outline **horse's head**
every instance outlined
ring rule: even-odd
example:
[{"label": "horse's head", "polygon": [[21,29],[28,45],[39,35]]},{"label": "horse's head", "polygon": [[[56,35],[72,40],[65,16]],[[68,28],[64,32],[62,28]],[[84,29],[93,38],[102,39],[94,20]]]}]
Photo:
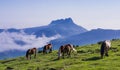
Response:
[{"label": "horse's head", "polygon": [[60,59],[61,55],[61,53],[63,53],[64,48],[63,44],[62,47],[61,45],[58,51],[58,59]]},{"label": "horse's head", "polygon": [[29,52],[30,54],[30,49],[28,49],[26,53],[26,57],[28,60]]},{"label": "horse's head", "polygon": [[71,49],[72,51],[76,52],[78,51],[74,48],[75,46],[71,44],[68,44],[68,45]]}]

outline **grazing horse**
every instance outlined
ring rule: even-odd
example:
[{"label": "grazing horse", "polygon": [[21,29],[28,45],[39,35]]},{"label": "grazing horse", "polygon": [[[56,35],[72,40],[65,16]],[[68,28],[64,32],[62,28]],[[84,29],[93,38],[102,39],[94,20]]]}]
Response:
[{"label": "grazing horse", "polygon": [[101,54],[101,58],[103,58],[104,54],[106,56],[109,56],[108,53],[109,48],[110,50],[111,44],[110,40],[106,40],[102,42],[100,53]]},{"label": "grazing horse", "polygon": [[73,48],[73,45],[69,44],[64,45],[60,46],[59,50],[58,51],[58,58],[59,60],[62,55],[63,59],[66,52],[67,56],[70,56],[72,51],[76,51],[75,52],[77,51]]},{"label": "grazing horse", "polygon": [[48,44],[44,46],[43,49],[43,53],[47,53],[48,49],[50,54],[52,51],[52,44]]},{"label": "grazing horse", "polygon": [[30,48],[32,49],[28,49],[26,53],[26,58],[29,59],[30,58],[31,60],[31,55],[34,54],[34,58],[36,58],[37,49],[35,48]]}]

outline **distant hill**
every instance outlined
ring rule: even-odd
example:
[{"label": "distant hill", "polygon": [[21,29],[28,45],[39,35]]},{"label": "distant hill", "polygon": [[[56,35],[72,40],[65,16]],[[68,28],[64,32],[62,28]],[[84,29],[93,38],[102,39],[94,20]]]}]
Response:
[{"label": "distant hill", "polygon": [[105,40],[118,39],[120,38],[120,30],[105,29],[93,29],[93,30],[83,33],[75,35],[68,37],[55,40],[51,41],[54,45],[55,47],[56,45],[55,49],[59,48],[58,47],[56,47],[64,44],[69,43],[76,45],[83,45],[90,44]]}]

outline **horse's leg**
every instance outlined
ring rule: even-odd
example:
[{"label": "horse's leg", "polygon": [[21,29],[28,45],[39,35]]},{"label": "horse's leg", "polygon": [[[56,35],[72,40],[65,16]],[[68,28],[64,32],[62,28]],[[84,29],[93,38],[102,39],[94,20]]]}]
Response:
[{"label": "horse's leg", "polygon": [[45,50],[46,55],[47,54],[47,50]]},{"label": "horse's leg", "polygon": [[50,48],[49,53],[53,52],[52,51],[52,48]]},{"label": "horse's leg", "polygon": [[67,53],[68,57],[70,57],[71,50],[72,49],[68,48]]},{"label": "horse's leg", "polygon": [[28,56],[26,56],[27,61],[28,60]]},{"label": "horse's leg", "polygon": [[101,46],[100,55],[101,53],[101,58],[103,58],[105,51],[105,45],[103,43]]},{"label": "horse's leg", "polygon": [[34,57],[35,59],[36,57],[36,52]]},{"label": "horse's leg", "polygon": [[108,51],[105,55],[105,56],[109,56],[108,53]]},{"label": "horse's leg", "polygon": [[62,53],[62,57],[64,60],[64,56],[65,52]]},{"label": "horse's leg", "polygon": [[108,53],[108,48],[106,48],[105,52],[105,56],[109,56]]},{"label": "horse's leg", "polygon": [[59,50],[58,55],[58,59],[60,59],[61,54]]},{"label": "horse's leg", "polygon": [[69,57],[71,57],[71,49],[69,52]]},{"label": "horse's leg", "polygon": [[35,50],[34,57],[35,59],[36,57],[36,52]]},{"label": "horse's leg", "polygon": [[102,59],[104,54],[104,53],[102,53],[101,56]]},{"label": "horse's leg", "polygon": [[31,53],[30,55],[30,60],[31,58]]},{"label": "horse's leg", "polygon": [[101,54],[101,58],[103,58],[104,54],[104,51],[100,51],[102,52],[99,54]]},{"label": "horse's leg", "polygon": [[70,51],[67,51],[67,57],[70,57]]},{"label": "horse's leg", "polygon": [[26,55],[26,59],[28,60],[28,55]]}]

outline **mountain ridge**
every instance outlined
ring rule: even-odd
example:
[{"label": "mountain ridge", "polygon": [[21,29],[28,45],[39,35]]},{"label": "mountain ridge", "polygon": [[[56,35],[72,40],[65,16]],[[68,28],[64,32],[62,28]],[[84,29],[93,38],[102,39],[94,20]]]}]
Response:
[{"label": "mountain ridge", "polygon": [[28,34],[32,34],[36,35],[36,37],[42,36],[43,34],[47,36],[48,37],[50,37],[56,34],[59,34],[63,36],[68,36],[69,35],[70,36],[75,34],[82,33],[87,31],[87,29],[86,29],[81,26],[76,25],[73,21],[72,18],[66,18],[64,19],[60,19],[52,21],[51,23],[45,26],[34,27],[30,28],[18,29],[13,28],[7,29],[0,29],[0,32],[3,32],[5,30],[9,32],[20,32],[20,30],[22,30],[26,33]]},{"label": "mountain ridge", "polygon": [[106,40],[119,39],[120,39],[120,30],[105,29],[103,29],[97,28],[99,29],[94,29],[90,31],[88,31],[84,33],[82,33],[68,37],[54,40],[50,41],[53,42],[54,46],[58,46],[59,44],[59,46],[63,44],[70,43],[76,45],[81,45],[92,44],[96,43],[100,41]]}]

